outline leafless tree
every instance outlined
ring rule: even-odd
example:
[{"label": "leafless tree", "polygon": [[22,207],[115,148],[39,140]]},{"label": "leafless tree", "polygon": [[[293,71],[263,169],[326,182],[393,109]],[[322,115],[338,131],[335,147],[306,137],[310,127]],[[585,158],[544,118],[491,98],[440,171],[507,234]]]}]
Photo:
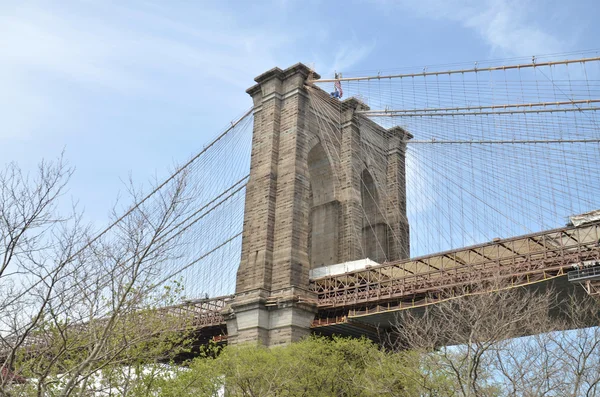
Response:
[{"label": "leafless tree", "polygon": [[401,312],[397,317],[392,338],[397,348],[412,349],[421,352],[422,378],[420,382],[428,395],[529,397],[538,396],[599,396],[600,390],[600,306],[597,300],[576,291],[565,292],[552,287],[534,286],[514,288],[506,282],[495,282],[464,288],[441,297],[441,301],[425,308]]},{"label": "leafless tree", "polygon": [[0,253],[2,260],[0,271],[0,296],[1,346],[4,357],[0,386],[3,393],[7,395],[6,386],[14,382],[12,370],[16,356],[16,352],[27,343],[34,328],[41,322],[56,285],[60,280],[70,261],[68,250],[56,257],[56,248],[62,246],[75,248],[80,241],[67,241],[75,235],[80,239],[84,237],[84,230],[71,234],[67,230],[77,230],[79,226],[77,215],[59,216],[58,211],[59,198],[64,194],[66,185],[72,174],[73,170],[66,165],[61,157],[55,162],[43,162],[39,165],[35,176],[26,175],[15,163],[8,164],[0,173],[0,234],[1,240]]},{"label": "leafless tree", "polygon": [[506,386],[508,396],[582,396],[591,397],[600,395],[600,327],[600,305],[594,298],[571,295],[566,298],[558,309],[559,311],[552,319],[552,330],[528,337],[505,341],[495,352],[494,367],[498,376]]},{"label": "leafless tree", "polygon": [[[556,303],[551,290],[525,289],[513,289],[498,280],[481,286],[472,286],[453,291],[442,297],[439,303],[424,308],[420,310],[404,311],[398,315],[392,335],[397,345],[422,352],[424,370],[422,384],[426,390],[430,384],[437,389],[442,385],[447,389],[443,393],[463,397],[497,395],[498,391],[492,372],[493,355],[505,341],[519,336],[536,334],[550,326],[549,313]],[[430,390],[431,395],[441,392]],[[440,382],[440,378],[446,378],[447,382]]]},{"label": "leafless tree", "polygon": [[[19,391],[42,396],[49,394],[65,396],[84,395],[99,385],[99,373],[106,377],[114,366],[167,358],[174,345],[181,346],[180,332],[186,329],[185,319],[155,308],[172,303],[180,291],[177,285],[166,284],[169,264],[179,257],[181,249],[178,237],[182,223],[190,209],[190,194],[183,172],[156,191],[148,198],[130,184],[129,195],[136,204],[122,215],[115,208],[112,227],[95,237],[74,205],[65,205],[64,195],[73,171],[60,156],[55,162],[41,162],[34,177],[26,174],[15,164],[10,164],[0,171],[0,371],[0,395],[16,395]],[[32,380],[26,386],[16,387],[24,375]]]}]

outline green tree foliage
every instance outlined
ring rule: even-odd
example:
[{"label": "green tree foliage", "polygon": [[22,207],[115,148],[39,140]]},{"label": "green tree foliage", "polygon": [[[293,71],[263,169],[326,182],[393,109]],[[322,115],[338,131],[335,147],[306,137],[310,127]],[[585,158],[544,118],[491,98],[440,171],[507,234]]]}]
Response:
[{"label": "green tree foliage", "polygon": [[288,346],[268,349],[263,347],[249,346],[226,347],[216,358],[206,357],[193,360],[188,368],[178,371],[174,376],[164,380],[160,386],[159,395],[164,397],[187,396],[217,396],[220,389],[225,388],[229,397],[244,396],[291,396],[346,396],[350,397],[383,396],[397,397],[406,396],[419,396],[417,374],[419,370],[418,357],[410,353],[392,353],[383,351],[367,340],[337,338],[331,339],[313,337]]}]

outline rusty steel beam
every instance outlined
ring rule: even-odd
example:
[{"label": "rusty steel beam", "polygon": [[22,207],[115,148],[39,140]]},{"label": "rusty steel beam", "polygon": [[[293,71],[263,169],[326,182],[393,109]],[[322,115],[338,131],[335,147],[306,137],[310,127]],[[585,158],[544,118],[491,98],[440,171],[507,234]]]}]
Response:
[{"label": "rusty steel beam", "polygon": [[[412,298],[453,288],[496,278],[534,277],[551,272],[562,274],[571,264],[587,260],[600,258],[600,222],[579,227],[569,227],[508,239],[500,239],[493,242],[391,264],[382,264],[379,268],[401,267],[438,257],[457,258],[457,254],[473,252],[478,256],[485,259],[468,263],[463,260],[454,260],[454,266],[436,271],[432,271],[392,278],[383,281],[369,278],[369,273],[363,274],[362,282],[343,282],[350,276],[356,276],[366,271],[357,271],[342,275],[333,276],[312,280],[312,287],[318,296],[318,307],[323,310],[333,308],[352,307]],[[539,249],[531,249],[529,241],[534,242]],[[496,252],[497,257],[493,257],[492,252]],[[567,235],[569,239],[559,238]],[[372,267],[369,272],[378,269]],[[510,251],[511,255],[503,255]]]},{"label": "rusty steel beam", "polygon": [[[175,305],[156,309],[156,312],[160,315],[176,317],[190,319],[190,323],[187,328],[198,330],[205,328],[225,325],[225,321],[222,312],[223,309],[231,299],[231,295],[213,298],[190,301]],[[48,342],[43,338],[37,335],[31,335],[26,337],[19,349],[29,354],[34,354],[46,348]],[[8,346],[4,349],[0,349],[0,360],[10,354],[12,348]],[[70,326],[71,329],[88,327],[89,323],[83,323]],[[98,322],[102,322],[106,319],[97,319]],[[188,331],[189,329],[175,330],[178,331]],[[19,338],[14,338],[15,343]],[[12,344],[9,339],[8,344]]]}]

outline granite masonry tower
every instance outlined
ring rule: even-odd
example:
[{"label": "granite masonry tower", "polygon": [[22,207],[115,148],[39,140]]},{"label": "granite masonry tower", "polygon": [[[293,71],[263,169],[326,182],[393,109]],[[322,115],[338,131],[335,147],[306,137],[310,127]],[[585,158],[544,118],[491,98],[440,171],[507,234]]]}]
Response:
[{"label": "granite masonry tower", "polygon": [[[380,262],[406,258],[409,254],[409,229],[406,217],[405,142],[411,136],[401,128],[387,130],[354,112],[369,108],[355,97],[339,101],[316,87],[307,88],[307,79],[320,77],[302,63],[283,70],[274,68],[256,78],[256,85],[247,90],[254,102],[254,120],[250,178],[247,186],[241,260],[237,276],[236,293],[227,315],[229,343],[257,342],[268,346],[289,343],[309,334],[311,322],[317,311],[315,294],[309,290],[309,273],[311,269],[367,258]],[[315,112],[310,95],[318,95],[319,103],[331,108],[331,118],[328,112]]]}]

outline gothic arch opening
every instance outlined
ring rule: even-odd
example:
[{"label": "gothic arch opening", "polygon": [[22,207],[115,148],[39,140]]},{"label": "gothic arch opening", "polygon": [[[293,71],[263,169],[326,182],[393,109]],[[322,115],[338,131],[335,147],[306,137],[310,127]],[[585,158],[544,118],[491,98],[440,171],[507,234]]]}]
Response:
[{"label": "gothic arch opening", "polygon": [[307,158],[310,188],[309,196],[308,255],[311,268],[330,265],[338,263],[339,221],[340,204],[335,197],[333,170],[326,153],[321,144],[316,144],[310,151]]},{"label": "gothic arch opening", "polygon": [[366,168],[361,174],[361,203],[363,211],[362,234],[362,244],[365,257],[381,263],[388,259],[388,242],[387,237],[388,227],[384,220],[377,187],[371,174]]}]

